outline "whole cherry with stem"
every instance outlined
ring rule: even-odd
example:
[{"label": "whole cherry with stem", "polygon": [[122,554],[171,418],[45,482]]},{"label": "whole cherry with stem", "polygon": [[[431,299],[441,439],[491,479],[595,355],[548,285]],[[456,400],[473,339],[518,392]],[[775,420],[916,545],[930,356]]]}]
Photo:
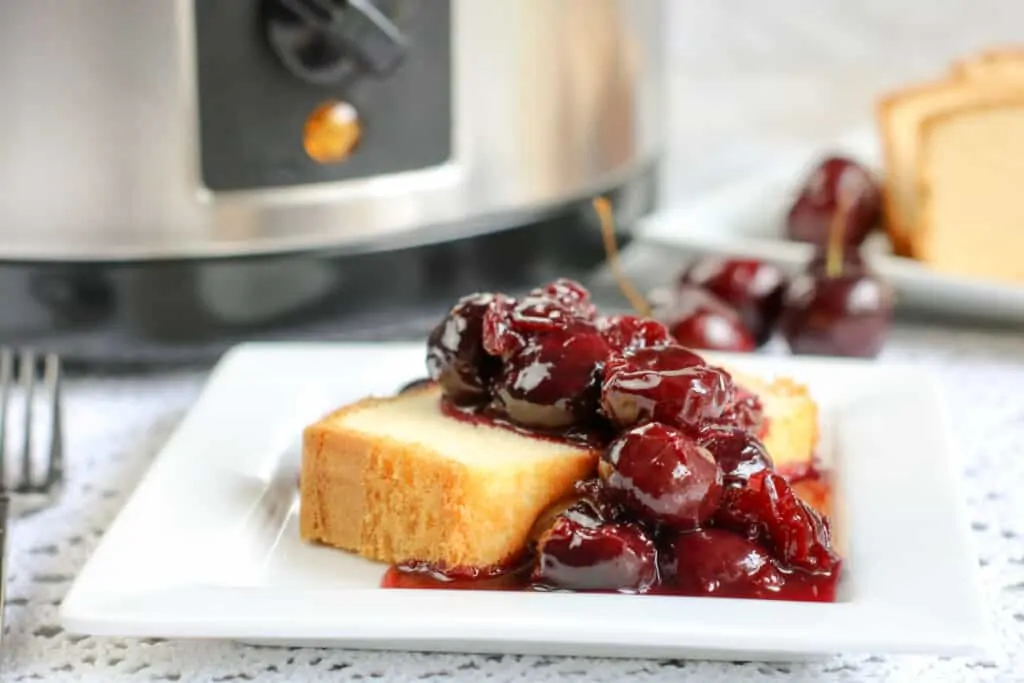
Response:
[{"label": "whole cherry with stem", "polygon": [[695,286],[713,295],[734,309],[742,320],[743,325],[753,336],[758,346],[765,344],[771,336],[780,313],[787,280],[784,270],[773,264],[751,258],[724,258],[709,256],[697,260],[682,272],[678,284],[683,287]]},{"label": "whole cherry with stem", "polygon": [[637,291],[623,271],[619,261],[613,226],[613,217],[609,202],[604,198],[594,199],[594,207],[600,219],[605,248],[610,267],[623,295],[642,318],[652,317],[663,324],[677,343],[693,349],[743,352],[754,351],[758,345],[756,337],[745,324],[742,316],[735,308],[712,293],[696,286],[683,283],[651,303]]},{"label": "whole cherry with stem", "polygon": [[845,215],[845,226],[841,234],[843,242],[852,248],[859,247],[881,219],[881,190],[871,172],[853,160],[842,156],[831,156],[821,161],[808,177],[786,218],[786,231],[791,239],[823,246],[830,239],[831,227],[836,216],[841,213]]},{"label": "whole cherry with stem", "polygon": [[849,209],[858,200],[855,192],[842,195],[833,219],[824,253],[811,261],[808,270],[793,279],[786,290],[779,327],[792,352],[798,354],[873,358],[881,351],[890,326],[894,297],[890,286],[871,272],[860,258],[850,258],[845,225],[850,216]]}]

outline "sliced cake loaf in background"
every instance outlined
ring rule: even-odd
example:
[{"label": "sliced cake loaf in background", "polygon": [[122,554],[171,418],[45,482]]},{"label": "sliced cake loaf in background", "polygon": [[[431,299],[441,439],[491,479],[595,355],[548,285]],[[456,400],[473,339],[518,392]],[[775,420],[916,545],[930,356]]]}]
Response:
[{"label": "sliced cake loaf in background", "polygon": [[1007,91],[1001,97],[979,99],[929,115],[921,122],[916,194],[921,199],[914,235],[914,253],[919,259],[942,272],[971,277],[981,277],[1024,283],[1024,91]]},{"label": "sliced cake loaf in background", "polygon": [[884,224],[896,254],[916,259],[938,271],[956,275],[1004,281],[1023,281],[1020,268],[1022,225],[1014,192],[1009,188],[1021,178],[1019,141],[1024,133],[1024,117],[1019,104],[1024,98],[1024,47],[1000,47],[957,60],[944,79],[902,88],[882,96],[875,110],[883,153],[882,168]]},{"label": "sliced cake loaf in background", "polygon": [[1024,79],[1019,83],[997,79],[968,80],[964,79],[944,81],[902,89],[883,98],[877,108],[878,126],[882,139],[884,172],[883,177],[883,205],[885,225],[897,254],[920,259],[918,248],[919,208],[920,204],[918,172],[922,140],[921,131],[924,120],[946,113],[1002,101],[1008,94],[1017,92],[1024,93]]}]

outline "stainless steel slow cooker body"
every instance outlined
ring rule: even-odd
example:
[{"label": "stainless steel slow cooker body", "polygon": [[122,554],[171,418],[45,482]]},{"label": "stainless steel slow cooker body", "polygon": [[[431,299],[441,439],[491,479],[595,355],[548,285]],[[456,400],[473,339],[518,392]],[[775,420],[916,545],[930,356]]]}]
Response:
[{"label": "stainless steel slow cooker body", "polygon": [[[400,0],[352,3],[393,22],[401,34],[401,64],[388,74],[358,71],[368,60],[353,59],[343,80],[315,82],[288,65],[268,41],[267,3],[256,0],[92,0],[0,2],[0,220],[0,261],[82,262],[242,256],[324,248],[355,252],[442,241],[540,219],[569,203],[629,182],[655,163],[661,144],[662,4],[659,0]],[[364,132],[355,154],[340,164],[317,164],[302,149],[302,123],[314,105],[332,98],[354,104]],[[347,3],[336,0],[278,0],[286,8],[326,9],[361,41]],[[368,53],[381,47],[370,34]]]}]

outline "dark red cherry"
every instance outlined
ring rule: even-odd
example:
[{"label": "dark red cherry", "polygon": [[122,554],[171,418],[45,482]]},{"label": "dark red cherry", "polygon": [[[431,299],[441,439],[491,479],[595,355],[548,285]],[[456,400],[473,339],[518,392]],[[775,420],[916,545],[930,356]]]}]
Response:
[{"label": "dark red cherry", "polygon": [[577,321],[576,315],[561,303],[546,297],[529,296],[516,300],[504,298],[492,302],[485,311],[482,318],[482,345],[486,352],[497,357],[507,358],[523,350],[534,337],[551,332],[563,332]]},{"label": "dark red cherry", "polygon": [[629,523],[633,521],[623,507],[612,501],[604,484],[598,477],[577,480],[572,494],[548,506],[536,519],[530,533],[530,538],[536,541],[555,525],[560,517],[566,516],[585,525],[593,526],[599,524],[617,522]]},{"label": "dark red cherry", "polygon": [[762,437],[766,426],[766,418],[764,414],[763,404],[757,395],[737,385],[735,389],[733,401],[728,405],[722,415],[717,421],[722,424],[733,426],[743,429],[758,437]]},{"label": "dark red cherry", "polygon": [[706,424],[699,432],[697,442],[712,454],[722,471],[726,482],[747,479],[755,473],[772,469],[773,462],[764,446],[753,433],[739,426],[724,424]]},{"label": "dark red cherry", "polygon": [[643,348],[668,345],[674,343],[674,339],[663,323],[650,318],[644,318],[628,315],[615,315],[598,318],[596,325],[611,349],[613,353],[621,354],[627,351]]},{"label": "dark red cherry", "polygon": [[598,465],[598,470],[610,497],[644,522],[681,530],[697,528],[714,516],[722,490],[722,473],[711,454],[683,432],[660,423],[648,423],[625,432],[609,445]]},{"label": "dark red cherry", "polygon": [[701,357],[679,346],[666,346],[632,351],[619,358],[612,358],[605,364],[601,392],[601,407],[603,414],[621,428],[652,420],[691,431],[698,429],[704,422],[719,418],[734,399],[734,385],[730,376],[724,371],[706,365]]},{"label": "dark red cherry", "polygon": [[601,479],[596,477],[577,481],[574,486],[575,493],[578,497],[578,502],[590,510],[592,516],[603,521],[627,521],[628,513],[622,506],[615,502],[607,487]]},{"label": "dark red cherry", "polygon": [[706,257],[697,261],[684,271],[680,279],[682,284],[699,287],[717,296],[720,300],[734,308],[740,316],[746,328],[752,333],[758,346],[766,343],[771,336],[780,312],[787,278],[782,269],[772,264],[753,259]]},{"label": "dark red cherry", "polygon": [[542,535],[538,543],[536,564],[531,578],[534,583],[548,587],[584,591],[644,592],[657,582],[657,559],[655,546],[639,527],[627,524],[605,523],[589,517],[577,508],[557,518],[551,529]]},{"label": "dark red cherry", "polygon": [[847,214],[842,242],[849,247],[859,246],[879,222],[881,215],[881,190],[873,175],[862,166],[847,158],[835,156],[824,160],[812,170],[788,214],[786,223],[788,236],[794,240],[819,244],[826,244],[835,213],[845,200]]},{"label": "dark red cherry", "polygon": [[439,382],[445,395],[453,402],[461,404],[486,401],[488,392],[488,383],[501,366],[497,360],[487,354],[482,343],[482,328],[484,315],[491,307],[507,300],[503,296],[484,293],[461,298],[447,315],[429,334],[427,345],[427,367],[430,378]]},{"label": "dark red cherry", "polygon": [[525,346],[518,351],[506,356],[502,373],[494,382],[494,394],[500,407],[514,423],[530,427],[553,428],[565,427],[590,421],[596,413],[600,396],[600,386],[602,367],[609,354],[608,346],[594,325],[578,320],[569,327],[525,338]]},{"label": "dark red cherry", "polygon": [[883,347],[890,327],[894,302],[893,291],[885,282],[869,274],[845,273],[835,276],[817,276],[805,273],[798,276],[792,281],[787,291],[779,327],[791,350],[794,354],[840,356],[870,358],[876,357]]},{"label": "dark red cherry", "polygon": [[695,349],[746,352],[756,349],[757,343],[751,331],[747,328],[738,312],[713,294],[695,286],[683,284],[668,291],[652,295],[652,316],[666,325],[675,340],[681,345]]},{"label": "dark red cherry", "polygon": [[833,570],[839,564],[839,558],[831,546],[831,535],[827,521],[797,496],[783,477],[769,470],[752,474],[743,485],[725,486],[714,524],[737,532],[765,546],[784,564],[811,572],[825,572]]},{"label": "dark red cherry", "polygon": [[689,595],[763,599],[777,597],[785,584],[785,578],[769,554],[754,543],[734,533],[719,528],[673,535],[661,548],[660,562],[663,581],[673,586],[680,592]]},{"label": "dark red cherry", "polygon": [[550,299],[562,305],[576,316],[586,320],[593,320],[598,310],[591,300],[590,292],[579,282],[566,278],[559,278],[544,286],[534,289],[528,295],[533,297]]}]

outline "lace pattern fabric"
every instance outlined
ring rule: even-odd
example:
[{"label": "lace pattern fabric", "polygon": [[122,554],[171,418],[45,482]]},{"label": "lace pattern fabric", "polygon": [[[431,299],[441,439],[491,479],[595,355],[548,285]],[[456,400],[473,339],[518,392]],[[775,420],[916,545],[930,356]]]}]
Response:
[{"label": "lace pattern fabric", "polygon": [[71,582],[168,436],[200,391],[205,375],[198,372],[164,373],[136,378],[80,378],[67,382],[69,485],[59,505],[13,523],[6,637],[2,653],[3,681],[261,681],[420,680],[538,682],[559,680],[614,681],[772,681],[791,676],[800,681],[1024,681],[1024,494],[1024,336],[905,326],[896,329],[884,353],[885,359],[920,364],[934,371],[943,390],[958,447],[963,481],[993,628],[992,650],[981,658],[842,656],[806,663],[732,663],[626,660],[268,648],[213,641],[174,641],[71,636],[60,628],[57,609]]}]

